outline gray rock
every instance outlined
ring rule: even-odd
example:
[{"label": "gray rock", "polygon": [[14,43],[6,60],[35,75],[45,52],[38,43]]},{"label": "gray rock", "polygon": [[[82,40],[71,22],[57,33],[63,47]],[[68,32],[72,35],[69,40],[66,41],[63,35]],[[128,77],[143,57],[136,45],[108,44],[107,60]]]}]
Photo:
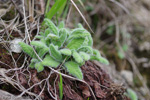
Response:
[{"label": "gray rock", "polygon": [[17,53],[21,53],[22,50],[19,44],[17,44],[23,40],[19,38],[16,38],[10,42],[10,47],[11,51]]},{"label": "gray rock", "polygon": [[130,85],[134,84],[133,83],[133,73],[132,72],[127,70],[123,70],[122,72],[121,70],[121,74]]}]

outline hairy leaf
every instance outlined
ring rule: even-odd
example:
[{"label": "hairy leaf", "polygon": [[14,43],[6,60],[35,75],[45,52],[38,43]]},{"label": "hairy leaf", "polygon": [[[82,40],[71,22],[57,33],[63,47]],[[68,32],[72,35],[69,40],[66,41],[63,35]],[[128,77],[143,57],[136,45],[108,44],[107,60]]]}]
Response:
[{"label": "hairy leaf", "polygon": [[58,67],[60,63],[55,60],[49,55],[47,54],[45,58],[43,59],[42,64],[45,66],[54,67],[54,68]]},{"label": "hairy leaf", "polygon": [[67,48],[71,49],[71,50],[75,49],[76,50],[82,46],[84,42],[85,38],[80,38],[78,39],[73,39],[67,44]]},{"label": "hairy leaf", "polygon": [[34,58],[36,58],[36,55],[32,47],[28,45],[23,42],[19,42],[19,44],[23,51],[31,57]]},{"label": "hairy leaf", "polygon": [[102,57],[99,57],[99,62],[100,62],[104,64],[109,65],[109,61],[106,59]]},{"label": "hairy leaf", "polygon": [[73,54],[73,57],[77,63],[82,63],[83,61],[82,57],[78,54],[80,53],[77,53],[74,49],[72,56]]},{"label": "hairy leaf", "polygon": [[47,37],[49,33],[50,35],[51,32],[49,28],[48,27],[45,31],[45,35],[43,36]]},{"label": "hairy leaf", "polygon": [[82,28],[77,28],[71,31],[71,35],[81,34],[86,30]]},{"label": "hairy leaf", "polygon": [[92,47],[88,46],[83,46],[77,50],[80,52],[81,51],[89,54],[93,54],[93,50]]},{"label": "hairy leaf", "polygon": [[78,25],[79,28],[83,28],[84,30],[84,28],[80,22]]},{"label": "hairy leaf", "polygon": [[43,36],[44,36],[44,33],[43,32],[39,32],[40,35]]},{"label": "hairy leaf", "polygon": [[50,34],[46,37],[45,41],[46,39],[46,44],[49,45],[51,43],[55,44],[56,43],[59,41],[59,36],[58,36],[54,34]]},{"label": "hairy leaf", "polygon": [[98,50],[94,49],[93,50],[93,54],[98,57],[101,57],[100,52]]},{"label": "hairy leaf", "polygon": [[49,48],[47,47],[43,48],[42,47],[38,54],[41,59],[49,50]]},{"label": "hairy leaf", "polygon": [[102,57],[92,56],[91,55],[90,60],[95,60],[99,61],[99,62],[104,64],[109,65],[109,64],[108,60]]},{"label": "hairy leaf", "polygon": [[41,48],[43,48],[47,47],[43,42],[39,41],[31,41],[31,45]]},{"label": "hairy leaf", "polygon": [[58,28],[60,29],[65,27],[65,25],[64,21],[61,21],[59,24]]},{"label": "hairy leaf", "polygon": [[47,18],[45,18],[44,21],[48,26],[52,32],[53,34],[58,35],[58,30],[54,23],[49,19]]},{"label": "hairy leaf", "polygon": [[44,36],[36,35],[35,38],[38,39],[42,39],[43,37]]},{"label": "hairy leaf", "polygon": [[50,38],[50,39],[55,41],[56,39],[56,42],[59,38],[60,37],[54,34],[50,34],[46,37],[49,38]]},{"label": "hairy leaf", "polygon": [[38,60],[39,59],[32,58],[31,61],[30,65],[29,63],[29,68],[34,68],[36,62],[37,64]]},{"label": "hairy leaf", "polygon": [[38,72],[40,72],[44,70],[44,67],[41,62],[39,62],[35,64],[35,68],[36,68]]},{"label": "hairy leaf", "polygon": [[29,68],[32,68],[33,69],[35,64],[36,63],[32,62],[29,64]]},{"label": "hairy leaf", "polygon": [[84,52],[79,52],[79,53],[85,61],[88,61],[90,59],[90,55]]},{"label": "hairy leaf", "polygon": [[85,37],[90,35],[87,33],[85,34],[78,34],[72,35],[68,38],[68,42],[69,41],[75,38],[85,38]]},{"label": "hairy leaf", "polygon": [[62,54],[66,55],[71,56],[71,50],[69,49],[62,49],[60,50],[61,54]]},{"label": "hairy leaf", "polygon": [[70,74],[76,77],[81,80],[83,79],[83,75],[81,70],[78,64],[72,61],[69,61],[64,64],[66,68],[69,73]]},{"label": "hairy leaf", "polygon": [[89,40],[88,42],[88,46],[93,46],[93,40],[91,36],[88,36],[88,40]]},{"label": "hairy leaf", "polygon": [[89,39],[87,38],[89,37],[85,37],[85,40],[83,44],[84,46],[88,46]]},{"label": "hairy leaf", "polygon": [[59,33],[60,37],[57,42],[56,40],[55,43],[53,43],[59,47],[62,47],[67,37],[67,33],[66,29],[62,28],[63,29],[60,29]]},{"label": "hairy leaf", "polygon": [[62,60],[62,56],[60,52],[59,50],[58,52],[58,48],[52,44],[50,44],[50,53],[53,58],[58,61],[61,61]]}]

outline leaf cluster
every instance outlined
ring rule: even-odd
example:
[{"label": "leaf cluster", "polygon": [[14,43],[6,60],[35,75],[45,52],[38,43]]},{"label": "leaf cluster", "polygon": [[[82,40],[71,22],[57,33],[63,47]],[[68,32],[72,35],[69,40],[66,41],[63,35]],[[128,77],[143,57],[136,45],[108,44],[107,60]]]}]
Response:
[{"label": "leaf cluster", "polygon": [[[57,26],[50,20],[46,18],[45,20],[44,18],[44,22],[47,27],[47,28],[44,32],[40,32],[40,34],[35,37],[37,38],[36,40],[31,42],[30,45],[26,44],[27,43],[21,42],[19,43],[23,51],[28,54],[32,58],[31,62],[29,66],[31,68],[35,68],[39,72],[43,71],[45,66],[56,68],[61,64],[67,71],[70,74],[78,78],[79,79],[83,79],[83,75],[81,70],[80,67],[81,66],[85,64],[85,61],[92,60],[96,60],[100,62],[105,64],[109,64],[109,63],[106,59],[101,56],[98,50],[92,48],[93,42],[91,35],[88,31],[81,26],[81,23],[78,28],[74,29],[69,29],[65,28],[64,22],[62,22]],[[43,60],[41,61],[37,58],[39,57]],[[38,55],[38,56],[35,54],[34,49]]]}]

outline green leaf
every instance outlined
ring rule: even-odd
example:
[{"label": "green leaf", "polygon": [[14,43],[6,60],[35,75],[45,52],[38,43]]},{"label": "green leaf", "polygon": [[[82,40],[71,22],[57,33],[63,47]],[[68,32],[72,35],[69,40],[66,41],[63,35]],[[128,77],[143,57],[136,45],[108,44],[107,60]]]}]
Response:
[{"label": "green leaf", "polygon": [[81,70],[78,64],[72,61],[69,61],[64,64],[66,68],[69,73],[70,74],[76,77],[81,80],[83,79],[83,75]]},{"label": "green leaf", "polygon": [[74,50],[72,55],[76,62],[78,63],[82,63],[83,61],[82,57],[78,54],[80,53],[78,53]]},{"label": "green leaf", "polygon": [[30,44],[37,47],[42,48],[48,47],[42,42],[40,41],[31,41],[31,43]]},{"label": "green leaf", "polygon": [[79,34],[71,35],[68,39],[69,42],[71,39],[80,38],[85,38],[85,37],[90,35],[87,33],[85,34]]},{"label": "green leaf", "polygon": [[31,57],[34,58],[36,58],[36,55],[32,47],[28,45],[23,42],[19,42],[19,44],[23,51]]},{"label": "green leaf", "polygon": [[44,36],[36,35],[35,38],[38,39],[42,39],[43,37]]},{"label": "green leaf", "polygon": [[138,98],[136,92],[131,89],[127,89],[127,94],[128,92],[127,96],[132,100],[138,100]]},{"label": "green leaf", "polygon": [[32,62],[29,64],[29,68],[32,68],[33,69],[35,64],[36,63]]},{"label": "green leaf", "polygon": [[35,64],[35,63],[39,62],[39,60],[34,58],[33,59],[32,57],[31,62],[29,66],[30,68],[34,68]]},{"label": "green leaf", "polygon": [[35,64],[35,68],[36,68],[38,72],[40,72],[44,70],[44,67],[41,62],[39,62]]},{"label": "green leaf", "polygon": [[88,61],[90,59],[90,55],[84,52],[79,52],[79,53],[85,61]]},{"label": "green leaf", "polygon": [[60,64],[60,63],[54,60],[51,56],[47,54],[45,58],[43,59],[42,64],[45,66],[54,67],[55,68],[59,66]]},{"label": "green leaf", "polygon": [[118,53],[118,55],[120,59],[124,59],[125,57],[125,55],[123,51],[121,50],[119,50]]},{"label": "green leaf", "polygon": [[93,44],[93,40],[91,36],[92,35],[88,36],[88,41],[89,39],[88,44],[88,46],[91,46],[92,48]]},{"label": "green leaf", "polygon": [[87,38],[89,37],[85,37],[85,40],[83,44],[84,46],[88,46],[89,39]]},{"label": "green leaf", "polygon": [[100,52],[98,50],[94,49],[93,50],[93,54],[98,57],[101,57]]},{"label": "green leaf", "polygon": [[83,28],[84,30],[84,28],[80,22],[78,25],[79,28]]},{"label": "green leaf", "polygon": [[76,51],[78,49],[83,45],[85,38],[80,38],[78,39],[73,39],[67,44],[67,48],[71,49],[71,50],[75,49]]},{"label": "green leaf", "polygon": [[59,92],[60,96],[59,94],[61,100],[63,99],[63,84],[62,75],[60,73],[60,81],[58,85],[59,85]]},{"label": "green leaf", "polygon": [[77,29],[73,29],[71,32],[71,35],[81,34],[86,30],[82,28],[75,28]]},{"label": "green leaf", "polygon": [[62,28],[63,29],[60,29],[59,33],[60,37],[57,41],[56,40],[54,44],[58,46],[58,47],[62,47],[64,43],[65,42],[67,37],[67,33],[66,29]]},{"label": "green leaf", "polygon": [[128,45],[126,44],[125,43],[122,47],[123,50],[126,51],[128,50]]},{"label": "green leaf", "polygon": [[45,31],[45,35],[43,36],[47,37],[49,33],[50,35],[51,32],[49,28],[48,27]]},{"label": "green leaf", "polygon": [[61,15],[62,12],[64,8],[67,1],[68,0],[57,0],[52,7],[48,13],[46,14],[46,18],[51,19],[57,12],[58,16]]},{"label": "green leaf", "polygon": [[50,34],[46,37],[54,41],[56,40],[56,41],[60,38],[56,35],[54,34]]},{"label": "green leaf", "polygon": [[99,62],[104,64],[109,65],[109,61],[106,59],[102,57],[92,56],[90,56],[90,60],[95,60],[99,61]]},{"label": "green leaf", "polygon": [[89,54],[93,54],[93,50],[92,47],[88,46],[83,46],[77,50],[80,52],[81,51]]},{"label": "green leaf", "polygon": [[39,32],[40,35],[43,36],[44,36],[44,33],[43,32]]},{"label": "green leaf", "polygon": [[99,62],[100,62],[104,64],[109,65],[109,61],[106,59],[102,57],[99,57]]},{"label": "green leaf", "polygon": [[58,30],[54,23],[49,19],[47,18],[45,18],[44,21],[48,26],[52,32],[53,34],[58,35]]},{"label": "green leaf", "polygon": [[61,54],[62,54],[66,55],[71,56],[71,50],[69,49],[62,49],[60,50]]},{"label": "green leaf", "polygon": [[62,60],[62,56],[60,52],[59,50],[58,52],[58,48],[52,44],[50,44],[50,53],[53,58],[58,61],[61,61]]},{"label": "green leaf", "polygon": [[41,48],[38,54],[41,59],[49,50],[49,48],[47,47],[43,48]]},{"label": "green leaf", "polygon": [[65,25],[64,21],[61,21],[58,26],[59,30],[60,29],[65,27]]}]

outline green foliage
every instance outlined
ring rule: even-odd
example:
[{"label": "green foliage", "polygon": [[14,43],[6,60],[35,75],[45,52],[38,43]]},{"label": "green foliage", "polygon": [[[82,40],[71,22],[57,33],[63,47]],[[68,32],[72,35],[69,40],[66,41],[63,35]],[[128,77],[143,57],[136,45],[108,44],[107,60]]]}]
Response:
[{"label": "green foliage", "polygon": [[59,30],[60,29],[65,27],[64,21],[61,21],[58,26]]},{"label": "green foliage", "polygon": [[72,61],[69,61],[64,64],[68,72],[79,79],[83,80],[81,79],[83,79],[83,75],[81,70],[78,64],[77,63]]},{"label": "green foliage", "polygon": [[[56,13],[59,17],[60,16],[66,4],[67,0],[57,0],[52,7],[47,13],[46,11],[46,18],[51,19]],[[47,9],[48,9],[48,8],[47,7]]]},{"label": "green foliage", "polygon": [[123,51],[121,50],[120,49],[117,53],[119,58],[122,59],[126,58],[125,57],[125,55]]},{"label": "green foliage", "polygon": [[54,60],[48,53],[44,59],[43,58],[42,65],[47,66],[48,66],[56,68],[60,65],[60,62],[56,61],[55,62],[55,58]]},{"label": "green foliage", "polygon": [[67,48],[71,49],[72,50],[76,50],[80,48],[83,44],[85,39],[83,38],[78,38],[76,39],[77,38],[73,39],[68,43]]},{"label": "green foliage", "polygon": [[70,49],[62,49],[60,50],[61,54],[62,54],[66,55],[71,56],[71,54],[72,54]]},{"label": "green foliage", "polygon": [[44,70],[44,67],[41,62],[37,62],[36,64],[35,62],[35,68],[36,68],[38,72],[40,72]]},{"label": "green foliage", "polygon": [[58,30],[54,23],[50,20],[46,18],[44,20],[45,24],[49,27],[53,34],[58,35]]},{"label": "green foliage", "polygon": [[79,53],[85,61],[88,61],[90,59],[90,55],[84,52],[81,52]]},{"label": "green foliage", "polygon": [[60,73],[60,81],[58,85],[59,85],[59,96],[61,100],[63,99],[63,84],[62,75]]},{"label": "green foliage", "polygon": [[57,46],[52,45],[54,44],[50,44],[50,53],[53,58],[58,61],[61,61],[62,60],[62,56],[60,52],[57,47]]},{"label": "green foliage", "polygon": [[[85,61],[92,60],[96,60],[104,64],[109,64],[108,60],[104,58],[100,55],[99,51],[92,48],[93,42],[91,35],[86,29],[85,30],[81,24],[80,27],[81,28],[77,28],[70,31],[69,29],[64,28],[64,22],[61,22],[58,28],[51,20],[47,19],[44,19],[45,23],[48,27],[44,32],[43,34],[42,32],[37,36],[38,40],[33,41],[32,40],[31,45],[35,47],[35,51],[37,54],[37,55],[33,52],[33,48],[30,46],[22,42],[19,43],[25,53],[32,57],[31,63],[30,63],[29,67],[32,68],[36,68],[38,72],[41,72],[44,68],[43,66],[51,67],[56,68],[60,65],[64,66],[70,74],[78,78],[79,79],[83,79],[82,70],[81,72],[80,66],[84,65],[85,63]],[[41,60],[38,59],[39,56]]]},{"label": "green foliage", "polygon": [[123,50],[126,51],[128,50],[128,45],[126,44],[125,43],[122,47]]},{"label": "green foliage", "polygon": [[78,53],[74,50],[72,54],[72,55],[76,62],[80,64],[81,62],[82,64],[83,60],[79,53]]},{"label": "green foliage", "polygon": [[46,46],[43,42],[39,41],[31,41],[31,43],[30,44],[37,47],[42,48],[46,48]]},{"label": "green foliage", "polygon": [[32,47],[28,45],[23,42],[20,42],[19,44],[24,52],[30,56],[30,57],[35,58],[36,56]]},{"label": "green foliage", "polygon": [[131,89],[127,89],[127,91],[126,95],[132,100],[138,100],[138,98],[136,92]]}]

